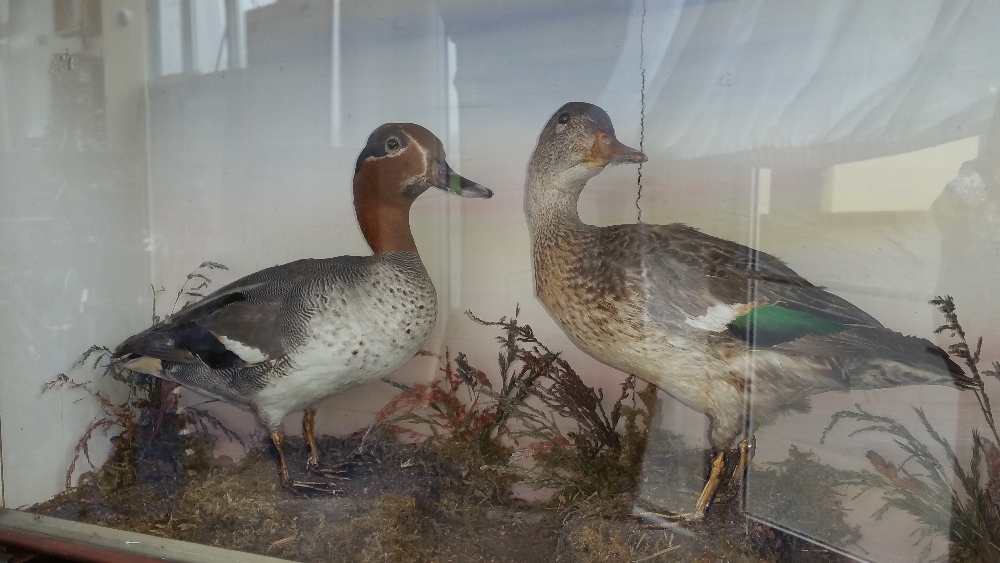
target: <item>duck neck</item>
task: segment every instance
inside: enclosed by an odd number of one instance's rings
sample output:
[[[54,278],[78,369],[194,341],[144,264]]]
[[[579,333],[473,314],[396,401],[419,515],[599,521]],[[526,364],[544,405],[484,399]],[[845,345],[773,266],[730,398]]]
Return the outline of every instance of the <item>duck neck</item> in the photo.
[[[391,252],[410,252],[416,254],[418,251],[410,229],[409,218],[410,202],[399,200],[389,200],[380,197],[377,191],[360,189],[355,183],[354,202],[357,219],[365,240],[376,255]]]
[[[526,183],[525,209],[529,230],[534,239],[547,232],[554,230],[563,232],[567,229],[574,230],[587,227],[579,218],[578,203],[580,194],[588,178],[576,178],[565,175],[545,175],[535,174],[529,171]]]

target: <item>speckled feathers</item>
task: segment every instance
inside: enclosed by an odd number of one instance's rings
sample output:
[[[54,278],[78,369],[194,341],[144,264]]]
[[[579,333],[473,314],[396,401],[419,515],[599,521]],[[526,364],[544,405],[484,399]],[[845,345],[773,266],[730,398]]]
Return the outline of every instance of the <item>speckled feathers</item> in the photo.
[[[256,272],[222,288],[158,324],[124,341],[115,352],[116,360],[126,367],[149,372],[255,412],[272,432],[288,412],[311,407],[331,395],[358,384],[388,375],[413,356],[434,327],[437,310],[436,290],[419,257],[409,224],[409,210],[415,198],[432,186],[465,197],[490,197],[493,192],[456,174],[447,163],[441,142],[428,130],[416,124],[389,123],[375,130],[358,156],[353,184],[354,206],[361,230],[375,255],[300,260]]]
[[[614,135],[607,113],[590,104],[570,103],[557,110],[545,125],[528,167],[525,194],[525,210],[531,236],[536,295],[576,345],[602,362],[650,381],[687,405],[708,415],[712,421],[711,440],[719,448],[731,448],[741,433],[751,381],[755,422],[768,422],[784,410],[801,408],[809,394],[830,390],[890,387],[906,384],[935,383],[963,386],[969,383],[959,367],[932,343],[885,329],[876,319],[843,299],[809,283],[776,257],[701,232],[687,226],[634,224],[598,227],[582,223],[577,212],[578,197],[589,179],[611,162],[639,162],[645,156],[606,137]],[[785,332],[740,317],[767,306],[778,312],[769,319],[795,319],[798,324]]]

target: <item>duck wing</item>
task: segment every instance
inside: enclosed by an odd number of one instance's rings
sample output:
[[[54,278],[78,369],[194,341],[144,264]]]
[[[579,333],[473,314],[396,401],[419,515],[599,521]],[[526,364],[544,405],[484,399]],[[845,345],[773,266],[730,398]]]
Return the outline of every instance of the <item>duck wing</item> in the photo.
[[[356,273],[361,266],[359,257],[345,256],[321,260],[307,259],[265,269],[240,279],[183,308],[165,320],[125,340],[114,352],[114,358],[129,360],[142,356],[177,363],[202,363],[215,370],[250,366],[278,359],[286,355],[292,343],[289,337],[297,332],[295,324],[306,304],[305,294],[317,284]]]
[[[660,309],[660,320],[671,314],[676,324],[678,312],[686,317],[683,322],[693,328],[723,334],[752,349],[774,351],[783,354],[826,358],[835,363],[851,363],[864,369],[837,369],[830,372],[851,380],[837,381],[833,388],[879,388],[911,383],[950,383],[964,388],[972,384],[960,366],[942,349],[926,339],[904,335],[886,328],[873,317],[849,302],[804,279],[776,257],[733,242],[708,235],[684,225],[648,226],[647,232],[646,273],[649,302],[673,303],[677,310]]]
[[[683,314],[686,325],[714,332],[726,332],[754,347],[768,347],[809,335],[826,336],[851,327],[882,328],[882,324],[872,316],[847,301],[806,280],[776,257],[740,244],[706,234],[685,225],[665,225],[641,226],[646,248],[642,251],[649,302],[670,303],[673,309],[660,311],[661,315],[676,317]]]

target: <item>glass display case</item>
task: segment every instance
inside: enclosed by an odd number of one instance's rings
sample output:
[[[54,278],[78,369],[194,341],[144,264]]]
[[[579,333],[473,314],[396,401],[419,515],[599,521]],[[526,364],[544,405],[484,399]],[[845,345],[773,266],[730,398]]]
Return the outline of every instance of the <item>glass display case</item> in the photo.
[[[1000,561],[1000,444],[990,399],[1000,393],[1000,305],[993,299],[1000,244],[999,3],[986,1],[580,0],[483,2],[463,0],[0,0],[0,540],[99,560],[254,561]]]

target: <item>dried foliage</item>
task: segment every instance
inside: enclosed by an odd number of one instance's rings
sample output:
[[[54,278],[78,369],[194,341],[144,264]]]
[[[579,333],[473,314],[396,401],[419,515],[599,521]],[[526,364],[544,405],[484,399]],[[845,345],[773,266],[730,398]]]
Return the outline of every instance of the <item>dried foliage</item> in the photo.
[[[959,458],[949,441],[938,433],[921,408],[913,408],[925,433],[944,456],[942,460],[925,441],[915,435],[905,426],[891,417],[876,415],[856,405],[856,410],[835,412],[824,436],[841,420],[851,420],[864,425],[848,435],[876,432],[890,435],[907,458],[897,465],[887,461],[879,452],[869,451],[867,456],[885,492],[885,504],[873,515],[880,519],[889,509],[898,509],[910,514],[917,520],[918,526],[913,535],[924,544],[920,561],[1000,562],[1000,451],[997,447],[998,438],[989,396],[985,386],[985,378],[1000,379],[1000,363],[995,362],[990,370],[980,370],[982,337],[972,349],[957,316],[953,299],[948,295],[931,301],[945,317],[945,322],[935,333],[947,332],[958,341],[949,346],[949,353],[964,360],[969,375],[975,382],[974,392],[994,440],[983,437],[977,430],[972,429],[972,452],[968,461]],[[934,538],[941,536],[950,538],[949,554],[931,559]],[[952,474],[957,480],[957,484],[952,483]]]
[[[938,308],[945,318],[945,323],[935,330],[935,334],[949,332],[951,337],[958,340],[948,346],[949,354],[963,359],[976,386],[973,390],[979,403],[981,411],[984,416],[996,442],[1000,443],[1000,438],[995,423],[989,397],[985,389],[984,375],[1000,381],[1000,362],[994,362],[991,370],[985,370],[981,372],[979,368],[983,339],[979,336],[974,352],[970,346],[964,330],[959,322],[953,298],[949,296],[936,296],[930,303]]]
[[[428,384],[409,386],[393,383],[403,391],[377,414],[372,427],[405,422],[423,424],[431,431],[431,440],[473,445],[476,466],[513,478],[524,480],[533,486],[558,488],[560,502],[569,503],[596,495],[611,497],[632,489],[638,479],[649,425],[656,400],[656,388],[649,384],[637,392],[635,377],[627,377],[609,413],[605,408],[603,391],[587,386],[567,362],[536,339],[530,326],[519,324],[517,309],[513,317],[490,322],[467,312],[468,316],[481,325],[500,327],[498,363],[500,385],[495,387],[484,372],[469,365],[465,354],[459,354],[452,363],[447,352],[442,361],[442,377]],[[534,461],[534,467],[523,466],[523,461]]]
[[[343,481],[344,495],[309,498],[292,495],[278,484],[268,446],[257,447],[238,463],[226,462],[186,472],[186,478],[161,486],[130,486],[103,493],[92,479],[48,502],[31,508],[33,512],[144,533],[305,562],[413,562],[488,561],[498,563],[657,561],[742,562],[805,561],[812,563],[839,563],[844,560],[809,543],[748,520],[735,506],[698,525],[696,535],[652,528],[640,519],[625,517],[631,508],[629,499],[588,498],[562,510],[549,505],[516,503],[484,498],[481,479],[492,472],[472,473],[442,440],[422,445],[401,443],[385,433],[376,431],[363,442],[359,433],[344,439],[317,437],[322,460],[356,459],[359,447],[370,463],[353,467],[349,480]],[[784,472],[768,472],[759,489],[779,499],[781,511],[792,505],[790,515],[835,518],[844,514],[824,509],[833,496],[808,482],[817,472],[805,470],[798,479],[800,464]],[[302,439],[292,436],[285,445],[291,470],[303,468],[309,453]]]
[[[135,465],[138,476],[130,482],[99,477],[127,467],[109,460],[93,477],[32,511],[139,532],[302,561],[519,561],[747,561],[809,560],[824,563],[841,560],[807,542],[749,520],[733,502],[693,527],[695,535],[651,528],[645,521],[631,517],[636,501],[629,493],[637,482],[656,396],[651,385],[637,391],[635,378],[628,378],[608,405],[601,390],[586,386],[572,367],[536,339],[530,327],[520,324],[515,317],[481,324],[500,327],[499,375],[490,378],[461,355],[441,357],[441,378],[424,385],[408,386],[375,418],[376,431],[342,439],[318,437],[321,461],[352,460],[350,479],[343,482],[344,496],[309,498],[292,496],[278,485],[267,436],[260,434],[257,446],[240,462],[210,456],[210,444],[204,444],[195,456],[185,454],[178,441],[205,436],[199,431],[180,439],[177,432],[162,432],[158,452]],[[844,525],[839,488],[846,475],[827,472],[805,453],[792,466],[763,471],[756,488],[783,513],[820,526],[843,540],[857,530]],[[559,488],[551,503],[526,504],[511,497],[510,485],[518,480]],[[659,438],[656,445],[666,449],[672,462],[704,464],[703,451],[684,447],[679,439]],[[285,451],[292,473],[304,469],[308,453],[303,440],[293,436],[286,443]],[[403,423],[417,424],[431,435],[423,444],[399,443],[391,433]],[[197,427],[210,430],[218,421],[203,413]],[[195,415],[200,409],[187,408],[185,416]],[[672,486],[672,479],[651,477]],[[193,468],[191,457],[202,460]]]
[[[205,261],[187,275],[185,280],[182,284],[177,293],[174,301],[171,307],[171,314],[177,310],[177,306],[183,297],[185,301],[181,308],[182,310],[206,295],[203,291],[211,285],[212,281],[204,272],[218,269],[225,270],[229,268],[220,263],[209,261]],[[156,296],[165,290],[162,288],[158,290],[152,288],[154,307],[152,318],[152,324],[155,324],[161,320],[155,311],[155,304]]]
[[[43,393],[57,389],[81,390],[97,402],[102,412],[88,424],[74,450],[74,455],[65,475],[66,488],[70,486],[81,457],[89,463],[92,469],[97,469],[90,456],[90,444],[97,434],[105,436],[117,429],[108,463],[102,465],[97,475],[99,483],[106,489],[132,485],[140,476],[137,465],[142,457],[158,446],[173,444],[181,451],[194,451],[200,455],[177,456],[185,465],[202,464],[211,450],[210,427],[229,439],[246,447],[241,438],[208,412],[197,408],[188,408],[183,413],[179,411],[176,391],[179,385],[148,375],[128,370],[111,360],[112,350],[106,346],[92,345],[77,362],[77,366],[90,365],[91,369],[103,368],[103,374],[126,386],[129,392],[123,401],[115,402],[108,393],[95,390],[91,383],[74,381],[63,372],[43,386]],[[172,308],[173,312],[182,298],[199,298],[211,282],[203,271],[228,268],[215,262],[204,262],[188,275],[177,293]],[[164,290],[153,289],[153,325],[161,319],[155,312],[156,296]],[[191,428],[201,435],[183,438],[191,434]]]
[[[808,537],[821,540],[828,545],[844,547],[856,544],[862,537],[860,526],[849,524],[847,518],[849,511],[845,503],[853,491],[854,498],[879,485],[878,479],[869,472],[836,469],[820,462],[819,457],[813,453],[790,446],[786,459],[780,462],[765,463],[757,467],[752,476],[753,484],[748,490],[746,504],[753,507],[755,513],[783,523],[794,523],[796,531]]]
[[[147,445],[160,438],[164,432],[176,432],[174,415],[177,403],[176,395],[171,391],[177,386],[171,383],[150,385],[145,382],[135,382],[129,386],[129,395],[124,402],[116,403],[107,394],[94,390],[88,382],[77,382],[60,373],[56,378],[43,386],[43,393],[56,389],[81,390],[92,397],[100,406],[102,413],[90,422],[74,449],[74,455],[65,475],[65,484],[68,489],[81,456],[96,470],[95,465],[91,459],[89,445],[97,433],[107,436],[110,431],[117,428],[119,432],[112,440],[113,447],[109,457],[116,461],[116,468],[101,468],[105,471],[114,471],[114,478],[107,485],[118,486],[130,483],[136,478],[135,465],[138,454],[143,445]],[[116,379],[130,377],[114,367],[109,367],[108,371],[114,374]],[[80,362],[85,361],[96,348],[92,347]]]
[[[441,365],[442,377],[429,383],[411,386],[384,380],[402,391],[376,414],[368,430],[385,425],[395,426],[404,423],[413,423],[426,426],[435,438],[444,437],[454,442],[464,444],[475,444],[480,451],[489,458],[489,453],[503,453],[505,449],[500,441],[500,435],[506,432],[506,425],[502,419],[498,402],[490,402],[489,397],[495,394],[489,379],[483,372],[469,365],[465,354],[460,354],[452,361],[447,351]]]
[[[102,495],[90,480],[48,502],[30,508],[33,512],[160,536],[304,562],[329,563],[349,562],[490,561],[501,563],[553,561],[559,521],[542,512],[485,504],[476,494],[477,483],[468,478],[451,456],[435,448],[400,443],[384,432],[373,432],[362,445],[360,434],[342,440],[321,435],[318,439],[321,459],[354,459],[360,447],[378,468],[356,467],[349,480],[343,481],[344,495],[309,498],[289,494],[277,481],[269,446],[254,448],[240,463],[221,463],[189,473],[187,478],[165,487],[126,487]],[[309,453],[303,440],[292,436],[285,445],[290,468],[294,471],[304,466]]]
[[[538,397],[554,410],[577,424],[577,430],[562,433],[559,423],[540,417],[530,409],[525,412],[526,427],[531,429],[524,434],[529,437],[544,436],[546,440],[535,444],[553,444],[532,454],[538,465],[527,476],[530,484],[560,488],[560,500],[569,501],[593,496],[612,497],[632,490],[639,479],[651,417],[656,403],[656,388],[647,384],[642,391],[635,391],[635,377],[629,376],[621,386],[621,392],[614,404],[610,416],[605,416],[601,391],[586,387],[562,359],[552,365],[553,373],[566,379],[554,379],[551,387],[540,387]],[[567,388],[585,393],[569,394],[561,392]]]

